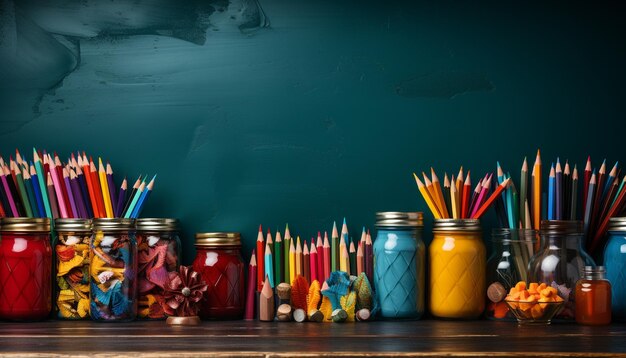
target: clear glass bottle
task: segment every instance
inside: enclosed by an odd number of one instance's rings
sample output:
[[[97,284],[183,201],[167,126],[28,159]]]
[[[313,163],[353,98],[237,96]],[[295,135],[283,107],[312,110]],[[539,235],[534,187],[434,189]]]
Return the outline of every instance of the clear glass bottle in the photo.
[[[374,258],[374,285],[380,308],[380,315],[384,318],[396,318],[419,319],[423,315],[425,304],[425,246],[422,240],[423,226],[423,212],[380,212],[376,214],[377,237],[373,244]]]
[[[551,220],[543,220],[540,227],[541,247],[538,253],[532,257],[529,266],[529,276],[531,282],[544,283],[557,289],[559,294],[565,301],[564,307],[556,317],[558,319],[574,320],[575,316],[575,294],[574,289],[577,281],[582,275],[585,266],[596,266],[589,255],[583,250],[583,223],[579,221]]]
[[[482,239],[480,221],[476,219],[437,219],[434,223],[433,232],[434,236],[429,248],[429,257],[430,293],[429,306],[431,314],[439,318],[462,319],[475,319],[482,315],[485,307],[486,273],[486,249]]]
[[[245,299],[244,286],[244,265],[241,253],[241,239],[239,233],[218,233],[197,233],[195,243],[197,254],[192,266],[193,270],[201,274],[202,280],[207,283],[208,289],[204,293],[204,299],[201,304],[200,315],[202,319],[222,320],[229,319],[243,319]]]
[[[93,232],[90,247],[90,278],[91,282],[90,315],[94,321],[105,321],[110,322],[135,320],[137,312],[137,251],[134,219],[123,219],[99,218],[93,220]]]
[[[137,232],[138,266],[138,317],[149,319],[165,319],[166,315],[162,307],[164,301],[163,296],[164,288],[169,279],[170,273],[177,273],[180,261],[181,244],[179,234],[179,219],[165,218],[139,218],[136,223]]]
[[[55,220],[55,229],[56,233],[55,246],[55,294],[54,307],[57,319],[89,319],[89,283],[90,244],[92,225],[92,221],[88,219],[59,218]]]
[[[584,276],[576,283],[576,306],[575,317],[577,323],[587,325],[608,325],[611,321],[611,284],[606,278],[606,269],[602,266],[595,267],[591,266],[586,266],[584,270]]]
[[[529,229],[517,229],[499,228],[492,230],[492,239],[493,249],[492,254],[487,261],[487,307],[485,312],[485,316],[490,319],[516,321],[515,316],[510,312],[504,300],[508,291],[520,281],[528,282],[527,272],[529,259],[533,256],[536,240],[536,231]]]
[[[52,287],[51,283],[52,253],[50,241],[50,218],[1,218],[0,226],[0,319],[15,320],[42,320],[48,318],[51,311],[51,295]]]
[[[608,230],[608,237],[606,246],[604,252],[604,265],[606,269],[606,277],[612,285],[612,317],[614,321],[626,321],[626,217],[615,217],[610,219]]]

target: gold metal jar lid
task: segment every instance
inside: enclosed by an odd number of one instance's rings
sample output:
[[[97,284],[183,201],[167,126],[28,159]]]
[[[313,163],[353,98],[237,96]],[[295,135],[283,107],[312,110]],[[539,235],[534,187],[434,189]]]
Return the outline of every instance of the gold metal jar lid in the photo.
[[[423,212],[376,212],[376,227],[423,227]]]
[[[93,231],[127,231],[135,229],[135,219],[118,218],[97,218],[93,220]]]
[[[626,231],[626,217],[614,217],[609,219],[608,231]]]
[[[541,220],[540,230],[541,234],[556,235],[578,235],[583,233],[583,221],[561,220]]]
[[[440,232],[451,232],[455,231],[472,232],[481,232],[480,219],[435,219],[433,227],[433,232],[437,233]]]
[[[136,227],[138,231],[179,231],[179,220],[174,218],[141,218],[136,220]]]
[[[55,224],[55,230],[63,232],[63,231],[76,232],[87,232],[91,231],[92,227],[92,219],[74,218],[58,218],[54,220]]]
[[[195,246],[202,247],[227,246],[241,246],[241,238],[239,233],[235,232],[208,232],[206,233],[196,233],[195,238],[196,239]]]
[[[0,231],[7,232],[50,232],[51,228],[51,220],[48,218],[28,218],[20,217],[10,218],[6,217],[0,219]]]

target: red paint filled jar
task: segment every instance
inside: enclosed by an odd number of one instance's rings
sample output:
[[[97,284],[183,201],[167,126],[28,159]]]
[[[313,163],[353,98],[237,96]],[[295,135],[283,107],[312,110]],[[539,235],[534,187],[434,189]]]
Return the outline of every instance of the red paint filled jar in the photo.
[[[0,226],[0,319],[17,320],[41,320],[47,318],[51,312],[52,292],[51,278],[52,262],[52,251],[50,241],[50,218],[1,218]]]
[[[199,272],[208,286],[201,303],[200,316],[203,319],[215,320],[242,319],[244,310],[245,297],[244,292],[244,265],[241,253],[241,241],[239,233],[197,233],[195,245],[197,253],[192,266],[194,271]]]

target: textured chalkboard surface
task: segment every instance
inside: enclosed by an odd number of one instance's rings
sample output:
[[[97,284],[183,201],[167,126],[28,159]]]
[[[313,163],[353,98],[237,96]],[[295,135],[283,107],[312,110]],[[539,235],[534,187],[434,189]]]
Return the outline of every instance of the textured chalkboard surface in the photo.
[[[425,210],[410,173],[435,167],[439,171],[456,172],[462,164],[476,176],[495,168],[496,159],[515,176],[525,155],[532,157],[539,146],[547,163],[559,156],[582,164],[589,153],[595,161],[624,159],[625,59],[623,9],[611,4],[464,2],[418,2],[240,0],[228,1],[114,1],[48,2],[4,0],[0,1],[0,152],[6,157],[15,149],[47,148],[63,155],[79,149],[111,160],[118,177],[158,172],[158,182],[143,216],[179,217],[184,224],[186,261],[191,260],[194,231],[232,230],[244,233],[246,251],[251,248],[259,224],[282,229],[288,221],[293,231],[307,238],[346,216],[353,232],[365,225],[372,227],[376,210]]]

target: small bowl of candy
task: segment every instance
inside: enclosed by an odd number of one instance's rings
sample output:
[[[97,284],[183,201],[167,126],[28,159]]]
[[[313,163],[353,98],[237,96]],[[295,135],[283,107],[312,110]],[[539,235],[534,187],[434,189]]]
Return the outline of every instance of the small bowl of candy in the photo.
[[[520,324],[550,324],[552,319],[561,311],[564,305],[564,299],[559,296],[556,288],[548,286],[544,283],[540,284],[534,283],[529,284],[527,290],[525,282],[519,282],[510,291],[505,300],[505,302]]]

